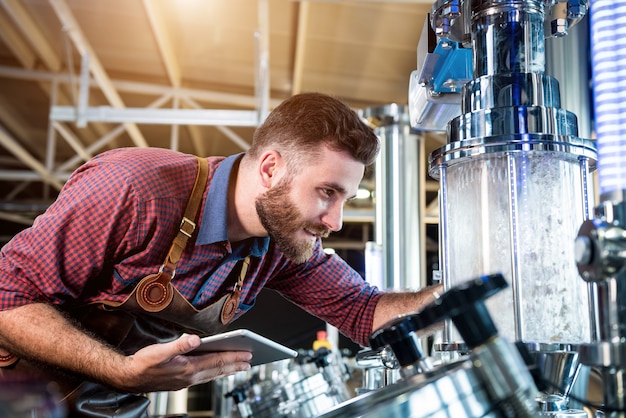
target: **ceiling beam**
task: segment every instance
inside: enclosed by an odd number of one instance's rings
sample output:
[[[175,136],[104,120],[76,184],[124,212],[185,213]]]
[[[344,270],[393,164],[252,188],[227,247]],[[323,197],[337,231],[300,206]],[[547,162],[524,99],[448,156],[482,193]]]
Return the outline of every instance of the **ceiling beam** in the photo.
[[[214,124],[218,130],[230,140],[238,146],[243,150],[246,151],[250,148],[250,144],[230,129],[226,127],[224,123],[220,124]],[[192,107],[197,110],[202,108],[199,104],[192,99],[183,97],[183,99],[186,104]],[[258,125],[258,119],[257,122]]]
[[[306,36],[308,28],[309,10],[309,3],[305,1],[300,3],[298,6],[298,15],[296,41],[292,77],[292,85],[291,94],[295,95],[300,93],[302,89],[302,83],[304,64],[304,60],[306,49]]]
[[[143,82],[128,81],[122,80],[112,80],[112,84],[116,90],[128,93],[135,93],[160,96],[167,94],[191,97],[191,98],[205,102],[224,104],[228,105],[253,109],[257,105],[257,100],[254,96],[241,94],[227,93],[215,91],[186,88],[179,88]],[[55,73],[37,70],[30,70],[0,65],[0,77],[28,80],[37,80],[48,81],[57,80],[63,83],[69,83],[73,82],[72,78],[68,74],[60,73]],[[277,99],[270,99],[269,108],[275,107],[283,100]],[[96,81],[92,79],[90,82],[92,86],[97,86]]]
[[[30,70],[34,69],[38,62],[42,63],[46,68],[54,73],[60,70],[63,64],[61,59],[56,53],[49,42],[47,37],[36,23],[22,3],[11,0],[1,0],[3,8],[13,20],[12,24],[6,19],[4,14],[0,12],[0,36],[11,50],[24,68]],[[67,97],[63,91],[57,91],[54,101],[51,97],[51,104],[57,104],[56,99],[62,104],[74,102],[71,98]],[[50,85],[42,82],[44,80],[37,80],[40,87],[48,97],[52,96]],[[89,130],[83,130],[82,134],[87,141],[91,141],[95,135]],[[98,133],[104,132],[103,127],[99,124],[94,124],[93,129]],[[27,137],[17,136],[20,140],[25,141]],[[11,28],[18,27],[22,34]],[[5,120],[5,125],[9,123]]]
[[[44,182],[59,190],[63,187],[63,182],[56,179],[54,175],[42,164],[38,160],[31,156],[29,152],[22,147],[4,128],[0,126],[0,145],[4,146],[7,150],[13,154],[27,166],[41,176]]]
[[[57,132],[61,135],[70,146],[83,161],[87,161],[93,157],[89,152],[88,153],[77,137],[64,125],[56,121],[52,121],[52,125]]]
[[[202,157],[207,156],[207,152],[205,144],[203,140],[203,136],[200,127],[196,125],[187,125],[186,127],[191,139],[191,142],[194,150],[194,154]],[[185,108],[185,102],[181,103],[183,108]]]
[[[38,26],[25,8],[22,1],[18,0],[0,0],[2,5],[5,10],[11,17],[21,32],[24,37],[30,44],[49,70],[56,72],[60,70],[62,65],[61,61],[56,55],[46,36],[42,33]]]
[[[86,152],[94,154],[98,152],[125,131],[123,125],[118,125],[118,126],[87,147]],[[63,163],[62,163],[56,168],[60,171],[74,170],[83,160],[80,155],[76,155],[71,158]]]
[[[171,125],[215,125],[249,127],[258,127],[258,112],[251,110],[228,110],[206,109],[159,109],[137,108],[115,108],[107,106],[86,108],[81,116],[86,122],[101,122],[142,124]],[[75,121],[79,118],[76,108],[64,106],[53,106],[50,113],[50,119],[56,121]]]
[[[12,107],[10,102],[3,97],[0,97],[0,120],[6,129],[19,139],[23,143],[29,146],[32,150],[32,152],[36,154],[41,151],[35,142],[32,138],[31,132],[28,128],[28,124],[24,120],[22,116],[18,113],[16,109]]]
[[[164,14],[160,2],[156,0],[143,0],[143,5],[148,17],[152,31],[158,46],[162,60],[169,78],[171,84],[175,87],[181,87],[181,76],[180,67],[173,48],[170,36],[165,23]]]
[[[13,213],[4,212],[0,211],[0,220],[4,220],[20,224],[27,225],[29,226],[33,224],[34,220],[34,219],[29,217],[20,215]]]
[[[61,23],[65,28],[70,38],[80,54],[89,56],[89,62],[90,70],[96,82],[111,105],[119,109],[125,109],[125,105],[108,76],[103,66],[82,31],[65,0],[49,0],[49,1]],[[135,123],[127,122],[123,125],[136,146],[141,147],[147,147],[148,144]]]
[[[22,66],[29,68],[34,68],[36,57],[27,43],[20,35],[11,22],[4,13],[0,13],[0,26],[3,30],[0,30],[0,38],[15,56]]]

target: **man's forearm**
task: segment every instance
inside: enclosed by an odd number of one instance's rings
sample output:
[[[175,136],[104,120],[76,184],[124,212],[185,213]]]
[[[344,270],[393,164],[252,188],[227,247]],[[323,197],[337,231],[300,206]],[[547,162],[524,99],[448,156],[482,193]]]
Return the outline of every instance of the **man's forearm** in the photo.
[[[372,331],[376,330],[395,317],[403,314],[420,311],[424,307],[434,301],[438,294],[443,292],[443,285],[436,285],[428,287],[416,292],[389,292],[382,295],[378,302],[375,310]]]
[[[244,351],[206,353],[190,356],[186,355],[200,345],[200,337],[196,335],[184,335],[173,341],[146,346],[130,356],[123,355],[87,335],[72,325],[63,315],[50,305],[42,304],[32,304],[9,310],[0,312],[0,346],[16,355],[45,362],[71,372],[83,375],[86,379],[104,383],[123,391],[138,393],[160,391],[174,391],[193,385],[203,383],[250,368],[251,353]]]
[[[0,312],[0,346],[15,355],[40,361],[112,386],[120,387],[124,381],[123,373],[126,357],[87,335],[75,327],[58,311],[50,305],[39,303],[35,303]]]

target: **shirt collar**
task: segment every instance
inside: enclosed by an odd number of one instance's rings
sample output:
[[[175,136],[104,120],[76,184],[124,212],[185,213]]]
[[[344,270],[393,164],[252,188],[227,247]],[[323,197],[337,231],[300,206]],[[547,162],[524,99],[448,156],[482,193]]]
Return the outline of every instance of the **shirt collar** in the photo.
[[[214,244],[220,242],[228,241],[227,222],[227,205],[229,182],[231,173],[236,162],[242,158],[243,153],[239,153],[225,158],[217,167],[210,184],[206,199],[196,242],[197,245]],[[269,237],[257,237],[246,240],[248,243],[249,254],[253,256],[261,256],[265,254],[269,247]]]

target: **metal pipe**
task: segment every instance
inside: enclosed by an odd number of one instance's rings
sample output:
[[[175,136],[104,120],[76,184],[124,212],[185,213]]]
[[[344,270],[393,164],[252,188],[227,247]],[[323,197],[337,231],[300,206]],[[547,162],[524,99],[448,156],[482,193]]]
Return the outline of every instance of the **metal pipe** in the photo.
[[[382,249],[382,259],[383,281],[385,288],[394,289],[419,288],[426,285],[425,272],[423,271],[425,254],[422,250],[422,244],[425,239],[425,233],[420,202],[420,176],[423,176],[420,166],[421,157],[419,143],[421,136],[410,128],[408,110],[403,106],[392,104],[385,106],[362,110],[362,116],[374,129],[381,140],[381,151],[377,159],[375,168],[376,182],[376,191],[375,206],[376,210],[375,239]]]

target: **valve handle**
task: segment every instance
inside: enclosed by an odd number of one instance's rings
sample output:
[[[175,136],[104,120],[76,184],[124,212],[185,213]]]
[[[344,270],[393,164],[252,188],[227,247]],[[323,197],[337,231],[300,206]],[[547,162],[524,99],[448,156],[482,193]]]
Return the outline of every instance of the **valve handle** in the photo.
[[[471,349],[484,343],[497,334],[497,329],[483,301],[509,285],[501,274],[494,274],[479,277],[454,287],[419,312],[398,317],[388,322],[370,336],[369,341],[372,349],[379,350],[387,346],[391,348],[401,366],[405,366],[425,358],[419,345],[417,332],[422,331],[446,319],[451,319],[458,330],[467,346]]]
[[[485,300],[508,286],[506,279],[500,274],[482,276],[459,285],[451,289],[443,295],[439,301],[441,308],[453,322],[467,346],[472,349],[482,344],[499,333],[485,305]]]

